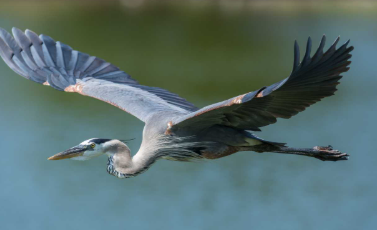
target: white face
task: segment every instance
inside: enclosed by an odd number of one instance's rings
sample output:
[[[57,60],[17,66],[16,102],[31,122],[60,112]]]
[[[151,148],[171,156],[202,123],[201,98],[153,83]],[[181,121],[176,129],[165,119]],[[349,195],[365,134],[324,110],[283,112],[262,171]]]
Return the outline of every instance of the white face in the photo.
[[[83,155],[71,158],[73,160],[88,160],[101,155],[104,154],[102,150],[103,150],[103,148],[102,144],[97,144],[91,141],[93,139],[89,139],[89,140],[84,141],[78,146],[87,146],[87,150],[83,152]]]

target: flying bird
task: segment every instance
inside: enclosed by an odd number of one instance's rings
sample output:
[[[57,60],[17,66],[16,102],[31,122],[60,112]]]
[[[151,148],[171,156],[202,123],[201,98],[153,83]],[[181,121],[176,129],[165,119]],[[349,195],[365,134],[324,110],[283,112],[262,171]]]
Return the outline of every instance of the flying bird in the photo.
[[[325,161],[348,160],[348,154],[335,150],[331,146],[307,148],[292,148],[283,143],[268,141],[256,136],[252,131],[260,131],[261,127],[275,123],[278,117],[288,119],[325,97],[333,95],[342,73],[348,71],[353,47],[347,47],[350,40],[336,49],[339,38],[324,52],[326,37],[322,37],[317,51],[311,56],[312,40],[308,38],[305,55],[301,61],[298,43],[294,42],[294,57],[293,70],[288,77],[274,84],[199,109],[191,103],[175,94],[160,88],[141,85],[126,73],[105,60],[74,50],[69,46],[60,42],[56,42],[49,36],[37,34],[29,30],[23,32],[16,28],[12,29],[13,36],[0,27],[0,54],[7,65],[18,74],[37,83],[49,86],[61,91],[77,93],[107,102],[131,114],[145,123],[142,142],[139,150],[133,157],[125,142],[116,139],[92,138],[47,159],[57,160],[70,158],[76,160],[87,160],[104,154],[108,156],[107,172],[119,178],[129,178],[144,172],[159,159],[165,159],[177,161],[190,161],[198,159],[216,159],[241,151],[270,152],[308,156]]]

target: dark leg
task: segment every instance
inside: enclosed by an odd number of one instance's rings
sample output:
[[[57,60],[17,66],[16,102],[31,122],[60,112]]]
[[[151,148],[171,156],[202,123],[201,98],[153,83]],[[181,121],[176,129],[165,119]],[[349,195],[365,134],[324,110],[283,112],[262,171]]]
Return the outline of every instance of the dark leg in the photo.
[[[246,150],[258,152],[273,152],[277,153],[290,154],[306,156],[313,157],[319,159],[323,161],[329,161],[348,160],[348,154],[333,149],[330,145],[326,147],[314,146],[316,147],[310,148],[292,148],[285,146],[279,146],[268,144],[263,144],[259,145],[242,148],[242,150]]]

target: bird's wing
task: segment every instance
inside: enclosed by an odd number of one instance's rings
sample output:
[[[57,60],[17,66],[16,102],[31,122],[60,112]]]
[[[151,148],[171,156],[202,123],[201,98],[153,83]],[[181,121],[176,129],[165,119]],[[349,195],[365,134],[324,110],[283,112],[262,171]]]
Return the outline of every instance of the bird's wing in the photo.
[[[90,96],[112,104],[133,115],[145,122],[148,117],[158,111],[170,111],[192,112],[198,109],[195,106],[179,96],[161,88],[151,87],[140,85],[126,73],[115,66],[99,58],[74,50],[70,47],[60,42],[56,42],[50,37],[43,35],[39,36],[30,30],[26,30],[25,33],[16,28],[12,29],[13,37],[6,31],[0,28],[0,54],[8,66],[20,75],[35,82],[50,86],[61,91],[72,92],[77,92],[83,95]]]
[[[215,125],[223,125],[241,129],[259,131],[259,127],[265,126],[276,122],[277,118],[289,118],[304,110],[311,105],[319,101],[323,98],[333,95],[336,90],[336,86],[341,78],[340,74],[347,71],[349,68],[351,53],[353,47],[347,47],[349,40],[337,50],[336,46],[339,40],[339,36],[335,41],[333,45],[323,54],[326,37],[323,36],[318,49],[312,58],[310,57],[311,49],[311,38],[308,39],[305,56],[300,64],[299,49],[296,41],[294,47],[294,63],[291,75],[287,78],[270,86],[262,88],[256,91],[244,94],[206,107],[172,121],[170,126],[172,130],[176,130],[184,128],[193,129],[197,128],[202,129]]]

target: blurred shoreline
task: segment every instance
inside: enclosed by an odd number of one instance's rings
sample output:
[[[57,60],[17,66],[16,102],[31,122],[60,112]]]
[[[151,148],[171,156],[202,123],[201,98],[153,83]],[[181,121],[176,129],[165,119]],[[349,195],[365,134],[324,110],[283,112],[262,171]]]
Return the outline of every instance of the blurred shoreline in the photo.
[[[333,12],[346,10],[352,12],[358,11],[369,12],[374,12],[377,8],[377,1],[355,0],[301,0],[289,0],[285,1],[271,0],[30,0],[1,0],[2,7],[27,6],[38,4],[44,4],[60,6],[69,6],[74,5],[93,6],[116,5],[131,9],[144,10],[157,7],[168,8],[182,8],[196,10],[212,8],[227,12],[236,11],[256,11],[263,10],[285,12],[296,12],[297,10],[306,11],[329,11]]]

